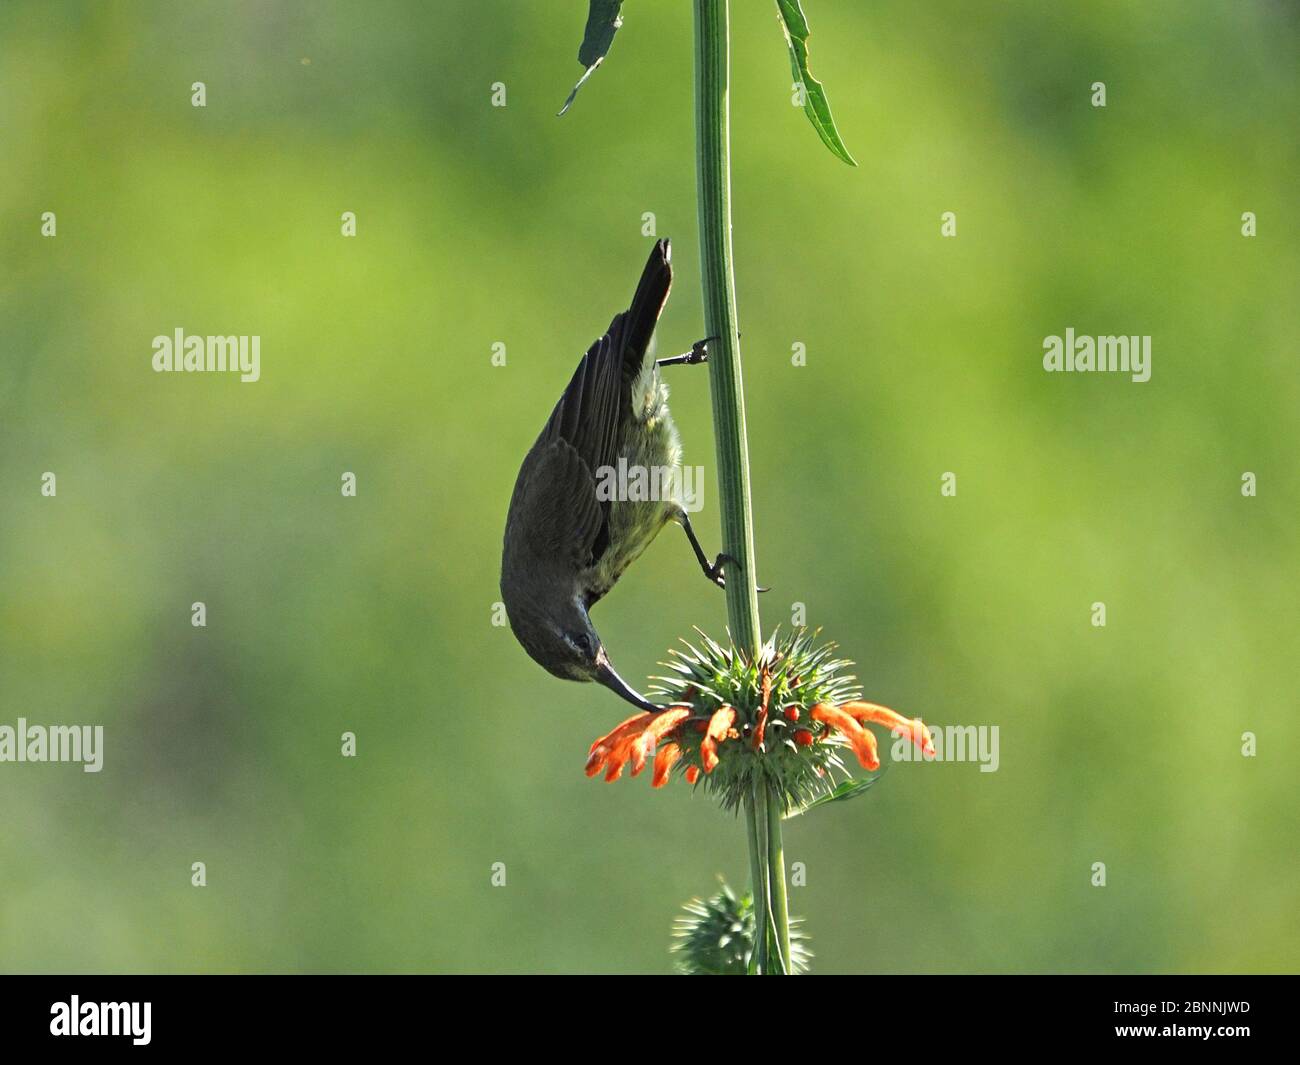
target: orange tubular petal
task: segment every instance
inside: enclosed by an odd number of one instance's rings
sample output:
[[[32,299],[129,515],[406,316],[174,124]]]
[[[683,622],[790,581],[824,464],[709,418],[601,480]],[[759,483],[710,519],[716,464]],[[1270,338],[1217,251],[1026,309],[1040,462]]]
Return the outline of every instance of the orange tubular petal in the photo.
[[[660,740],[690,714],[690,709],[686,707],[672,707],[656,715],[645,726],[644,730],[631,743],[629,752],[632,764],[632,776],[637,776],[644,768],[646,761]]]
[[[621,762],[626,760],[626,754],[618,755],[618,744],[612,747],[601,745],[589,755],[585,769],[586,775],[590,777],[595,775],[609,764],[615,761]]]
[[[621,739],[608,757],[606,781],[617,780],[623,768],[630,762],[633,768],[632,775],[636,776],[643,769],[649,750],[653,750],[653,744],[648,748],[641,746],[646,734],[644,733]]]
[[[598,749],[603,747],[610,750],[622,739],[639,733],[648,721],[656,715],[646,710],[623,721],[610,732],[594,741],[589,750],[589,756],[595,755]]]
[[[810,717],[837,729],[848,739],[861,765],[865,768],[872,771],[879,769],[880,765],[875,738],[846,710],[829,704],[819,703],[810,708]]]
[[[610,732],[594,741],[590,748],[585,770],[587,776],[591,777],[606,767],[619,748],[635,738],[655,715],[648,711],[633,716],[622,722]],[[616,779],[627,756],[625,754],[618,761],[618,772],[614,772],[614,766],[610,765],[609,770],[614,776],[607,775],[606,780]]]
[[[602,746],[592,751],[588,758],[585,768],[585,774],[589,777],[594,776],[603,769],[613,752],[611,748]]]
[[[698,766],[690,765],[685,771],[685,778],[688,783],[693,785],[698,781],[700,774],[700,770]]]
[[[724,705],[713,714],[709,722],[705,736],[700,745],[701,759],[705,773],[711,773],[718,763],[717,744],[725,738],[735,719],[735,711],[732,707]]]
[[[641,772],[659,740],[679,725],[690,713],[689,707],[673,706],[661,712],[643,712],[626,719],[608,734],[596,740],[590,749],[585,771],[588,776],[593,776],[604,768],[606,781],[613,781],[619,778],[625,765],[631,761],[633,777]]]
[[[688,717],[691,713],[691,708],[687,706],[674,706],[658,714],[647,726],[646,731],[653,734],[657,739],[661,739]]]
[[[672,769],[682,756],[682,751],[678,744],[669,742],[660,749],[655,757],[652,780],[652,787],[657,788],[663,787],[668,781]]]
[[[929,731],[920,718],[909,719],[886,707],[862,701],[853,701],[843,704],[842,708],[860,722],[870,722],[887,726],[892,732],[906,737],[926,754],[933,756],[935,751]]]

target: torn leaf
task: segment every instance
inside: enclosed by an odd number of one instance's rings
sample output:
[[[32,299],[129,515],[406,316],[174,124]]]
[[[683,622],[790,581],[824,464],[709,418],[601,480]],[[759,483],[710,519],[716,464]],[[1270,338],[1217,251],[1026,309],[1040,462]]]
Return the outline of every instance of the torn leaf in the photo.
[[[622,22],[621,11],[623,0],[590,0],[589,14],[577,59],[586,69],[568,96],[558,114],[564,115],[572,104],[580,88],[602,63]]]
[[[836,128],[822,84],[810,72],[808,62],[808,46],[809,28],[799,0],[776,0],[777,5],[790,53],[792,72],[795,81],[803,85],[805,98],[804,111],[823,142],[841,160],[853,166],[857,165],[844,144]]]

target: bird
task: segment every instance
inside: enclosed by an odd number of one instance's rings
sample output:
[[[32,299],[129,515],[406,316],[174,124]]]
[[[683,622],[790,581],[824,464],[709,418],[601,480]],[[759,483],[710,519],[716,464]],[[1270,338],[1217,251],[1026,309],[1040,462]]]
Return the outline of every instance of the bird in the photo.
[[[655,500],[607,498],[611,493],[598,490],[598,479],[624,462],[627,469],[680,469],[683,446],[668,406],[668,389],[659,370],[666,366],[705,364],[711,339],[698,341],[684,354],[657,360],[646,355],[672,285],[671,242],[661,238],[653,246],[628,309],[615,315],[606,331],[584,354],[542,430],[522,462],[512,494],[504,532],[500,588],[511,630],[529,656],[554,676],[574,681],[599,683],[645,712],[662,710],[631,687],[616,672],[588,614],[669,522],[680,524],[706,577],[725,588],[724,567],[735,560],[721,552],[710,562],[680,501],[680,476],[659,479],[668,488]]]

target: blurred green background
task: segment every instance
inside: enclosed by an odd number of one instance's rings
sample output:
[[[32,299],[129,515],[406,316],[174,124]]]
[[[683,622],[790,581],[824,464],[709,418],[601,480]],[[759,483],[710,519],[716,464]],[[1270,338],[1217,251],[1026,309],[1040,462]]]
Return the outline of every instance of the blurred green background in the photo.
[[[105,768],[0,764],[0,968],[11,971],[668,971],[669,926],[683,899],[747,877],[743,826],[685,788],[585,779],[587,744],[626,714],[605,690],[552,680],[492,621],[503,519],[517,468],[580,354],[629,298],[647,248],[642,213],[676,241],[677,286],[658,333],[663,354],[702,335],[695,208],[690,4],[631,1],[609,58],[562,120],[554,114],[576,77],[584,3],[472,3],[6,3],[0,7],[0,723],[104,724]],[[857,661],[866,695],[933,723],[999,725],[1002,765],[897,765],[867,797],[789,823],[786,856],[807,866],[790,906],[807,917],[818,971],[1294,971],[1298,961],[1297,609],[1296,6],[1277,2],[808,2],[813,61],[859,169],[835,161],[791,102],[788,60],[772,3],[733,5],[734,222],[759,561],[765,626],[788,625],[795,601]],[[670,528],[593,615],[623,675],[642,679],[693,624],[721,634],[725,604]],[[1043,373],[1042,340],[1065,330],[1153,335],[1153,379]],[[151,338],[173,331],[262,336],[262,381],[151,372]],[[688,460],[709,470],[701,537],[719,542],[707,377],[685,369],[670,378]],[[357,732],[359,756],[339,757],[342,731]],[[957,212],[958,237],[940,238],[941,212]],[[58,237],[40,237],[41,212],[57,212]],[[1108,107],[1089,106],[1092,82],[1107,83]],[[1258,475],[1258,498],[1241,497],[1242,471]],[[940,498],[943,472],[958,474],[958,497]],[[58,497],[40,496],[42,472],[57,472]],[[1240,235],[1242,211],[1258,214],[1259,236]],[[340,496],[342,472],[358,474],[357,498]],[[190,626],[193,601],[207,603],[207,629]],[[341,212],[357,213],[357,237],[340,236]],[[190,863],[202,860],[209,886],[190,887]],[[207,108],[190,106],[192,82],[207,83]],[[1107,603],[1108,627],[1090,625],[1092,602]]]

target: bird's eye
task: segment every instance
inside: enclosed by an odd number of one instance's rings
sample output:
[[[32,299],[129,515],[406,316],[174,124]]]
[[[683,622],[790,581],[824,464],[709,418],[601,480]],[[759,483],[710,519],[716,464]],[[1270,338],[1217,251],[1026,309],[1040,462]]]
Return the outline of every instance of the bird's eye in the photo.
[[[592,646],[590,638],[584,633],[575,633],[569,637],[571,643],[575,649],[585,656],[590,656],[592,652]]]

